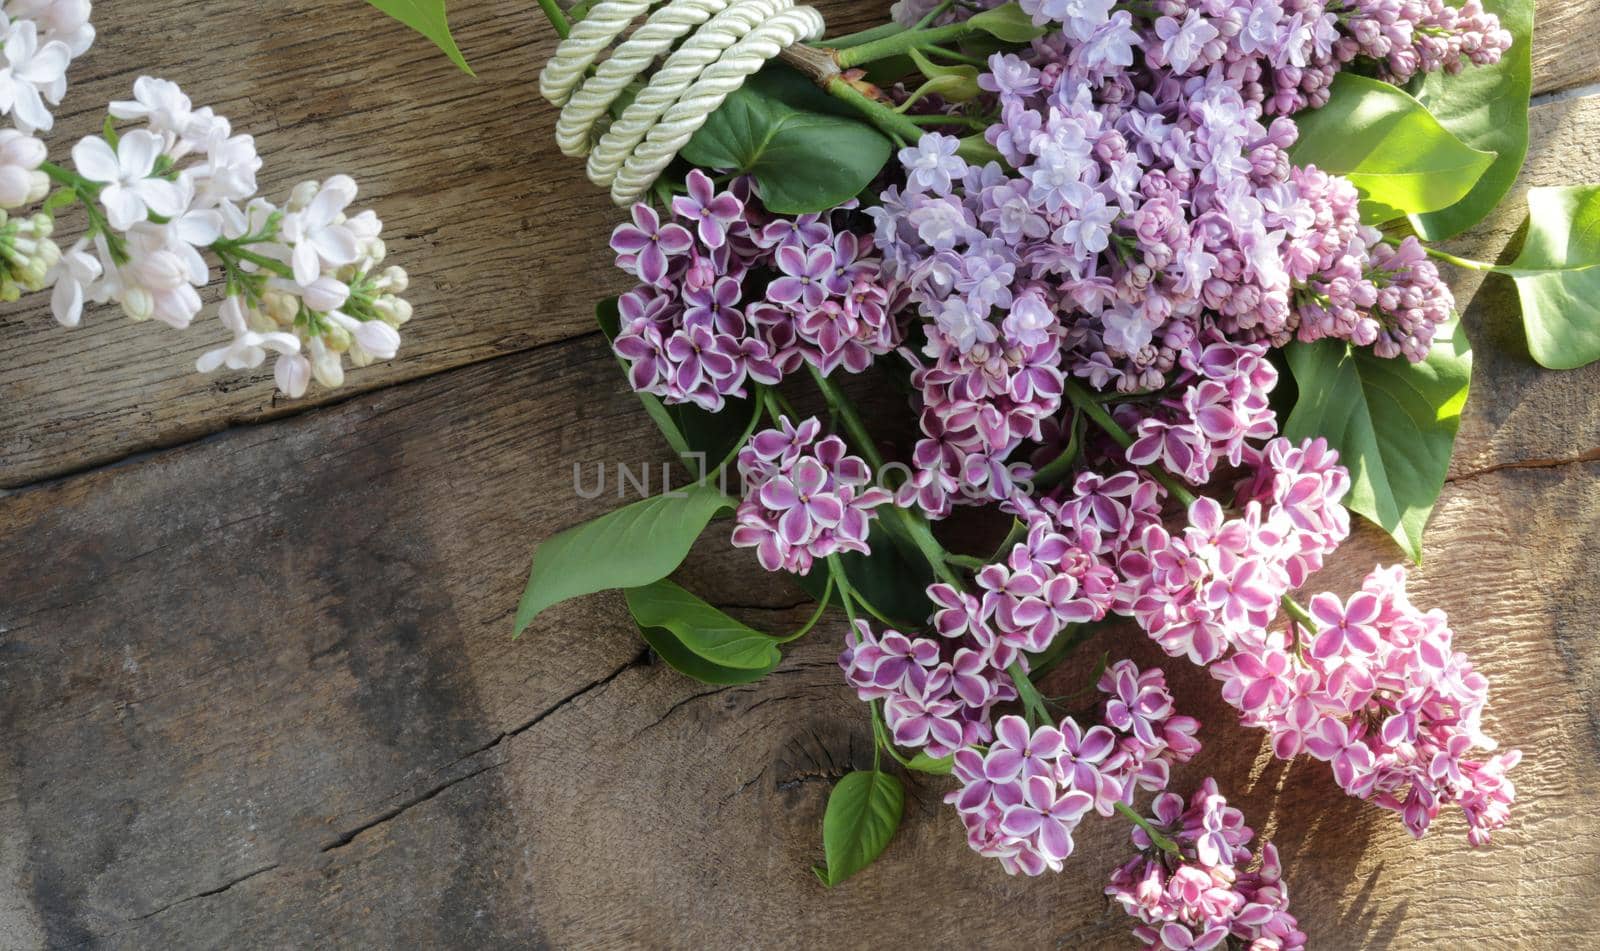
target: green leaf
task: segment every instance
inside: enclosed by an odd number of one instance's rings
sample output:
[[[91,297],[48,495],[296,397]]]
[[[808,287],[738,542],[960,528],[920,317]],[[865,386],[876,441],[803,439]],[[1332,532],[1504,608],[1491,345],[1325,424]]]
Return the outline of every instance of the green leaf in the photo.
[[[813,869],[827,887],[834,887],[874,861],[887,845],[900,823],[903,810],[904,792],[899,780],[888,774],[875,770],[868,772],[853,772],[844,776],[831,792],[824,818],[824,842],[826,869]]]
[[[1600,185],[1530,188],[1527,194],[1529,218],[1522,250],[1510,266],[1496,270],[1513,278],[1520,298],[1530,353],[1539,364],[1552,369],[1574,369],[1600,358],[1600,266],[1600,209]]]
[[[640,628],[641,636],[654,652],[675,670],[695,680],[714,685],[734,685],[750,683],[762,679],[771,669],[742,669],[721,667],[703,659],[683,645],[671,632],[661,628]]]
[[[776,63],[749,78],[743,86],[727,98],[683,149],[682,158],[698,167],[752,174],[759,185],[762,201],[769,211],[782,214],[799,214],[825,211],[861,193],[879,173],[890,158],[891,142],[872,127],[840,112],[835,101],[793,70]]]
[[[1438,242],[1462,233],[1484,219],[1509,191],[1522,166],[1528,148],[1531,83],[1531,53],[1534,18],[1534,0],[1484,0],[1485,10],[1498,16],[1502,26],[1513,34],[1513,46],[1492,66],[1469,66],[1453,76],[1440,70],[1427,74],[1416,97],[1447,129],[1471,147],[1498,153],[1496,158],[1465,198],[1439,211],[1411,216],[1411,223],[1422,239]]]
[[[445,0],[367,0],[371,5],[409,27],[434,43],[461,69],[470,75],[475,75],[457,46],[450,32],[447,20]]]
[[[1496,156],[1472,148],[1450,133],[1415,99],[1392,85],[1342,72],[1333,81],[1330,101],[1320,109],[1303,111],[1294,117],[1301,133],[1289,156],[1297,165],[1313,164],[1324,171],[1348,177],[1363,193],[1363,220],[1373,224],[1409,214],[1434,211],[1452,206],[1470,192]]]
[[[1285,351],[1301,395],[1285,426],[1285,434],[1292,440],[1325,436],[1351,474],[1352,486],[1345,505],[1391,533],[1414,560],[1421,562],[1423,528],[1442,488],[1470,380],[1471,352],[1458,320],[1441,327],[1426,361],[1413,365],[1401,357],[1385,359],[1337,340],[1290,344]]]
[[[673,450],[696,477],[707,476],[722,461],[728,459],[741,446],[750,421],[762,408],[754,399],[730,399],[721,412],[712,413],[692,404],[665,404],[654,395],[640,392],[636,395]],[[614,341],[619,331],[618,298],[610,297],[597,304],[596,320],[608,342]],[[704,457],[701,466],[691,465],[690,460],[698,455]],[[626,363],[619,358],[619,363],[626,368]]]
[[[781,660],[776,639],[741,623],[669,580],[664,579],[647,586],[628,589],[625,594],[629,609],[642,628],[662,628],[673,634],[679,643],[701,658],[723,668],[769,671]]]
[[[712,485],[696,484],[679,491],[645,499],[558,534],[544,541],[535,552],[531,574],[516,615],[516,632],[519,636],[537,615],[550,606],[567,599],[613,588],[631,588],[651,584],[676,569],[708,522],[720,510],[733,507],[734,501]]]
[[[953,770],[953,755],[940,758],[933,758],[923,751],[918,751],[905,766],[910,769],[937,775],[950,775]]]
[[[968,20],[969,25],[1001,40],[1012,43],[1024,43],[1045,35],[1045,28],[1035,25],[1030,15],[1023,11],[1017,3],[1013,2],[978,14]]]
[[[841,554],[839,559],[851,588],[884,615],[905,627],[920,627],[932,612],[932,604],[927,598],[926,589],[934,580],[928,564],[919,552],[882,526],[875,519],[869,532],[870,556],[852,552]],[[809,574],[795,577],[801,587],[814,598],[821,598],[827,581],[826,565],[818,564]],[[830,600],[836,607],[841,603],[836,593]]]

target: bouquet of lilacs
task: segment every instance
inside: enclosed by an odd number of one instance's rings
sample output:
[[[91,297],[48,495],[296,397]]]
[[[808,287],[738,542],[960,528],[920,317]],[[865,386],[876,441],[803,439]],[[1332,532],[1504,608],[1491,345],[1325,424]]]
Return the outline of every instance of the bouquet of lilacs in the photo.
[[[187,328],[206,306],[201,294],[220,272],[222,288],[216,312],[231,340],[199,357],[199,372],[258,367],[273,352],[277,387],[292,398],[303,395],[312,379],[329,389],[342,384],[346,357],[354,367],[395,357],[400,341],[398,328],[412,317],[404,269],[381,266],[386,254],[379,218],[371,211],[355,213],[356,183],[346,174],[300,184],[281,205],[257,195],[257,174],[263,164],[251,135],[235,133],[229,120],[208,107],[197,108],[175,83],[146,76],[135,81],[132,100],[110,102],[102,133],[81,138],[70,150],[70,165],[51,163],[42,136],[54,127],[51,110],[66,94],[68,68],[95,40],[89,0],[8,0],[0,11],[5,67],[0,73],[0,110],[13,124],[0,133],[0,300],[17,301],[25,293],[49,290],[51,311],[62,327],[78,327],[86,304],[116,304],[133,321],[155,320],[177,329]],[[57,216],[78,205],[88,226],[66,250],[56,240]]]
[[[1113,619],[1132,620],[1173,660],[1209,670],[1224,701],[1282,757],[1325,761],[1337,788],[1395,815],[1417,837],[1448,810],[1478,847],[1509,821],[1517,750],[1501,750],[1482,728],[1488,681],[1456,646],[1446,615],[1409,599],[1405,567],[1374,567],[1356,591],[1321,591],[1315,575],[1350,533],[1352,512],[1382,527],[1414,559],[1446,472],[1471,362],[1439,264],[1503,273],[1517,282],[1532,356],[1557,369],[1600,358],[1583,299],[1600,247],[1584,224],[1600,212],[1600,188],[1532,189],[1525,247],[1509,267],[1465,260],[1433,246],[1481,221],[1509,191],[1527,148],[1531,3],[1427,0],[905,0],[882,27],[821,42],[822,18],[785,0],[604,0],[573,10],[542,0],[561,41],[540,86],[561,111],[556,140],[630,211],[610,242],[634,288],[600,305],[600,325],[654,422],[703,478],[543,541],[517,616],[519,633],[556,601],[619,587],[649,646],[683,674],[716,684],[753,682],[832,606],[849,622],[838,664],[873,724],[874,769],[845,775],[827,804],[819,879],[834,886],[881,853],[899,823],[904,791],[888,764],[951,777],[946,800],[973,848],[1015,875],[1062,870],[1090,813],[1131,822],[1132,851],[1106,884],[1144,944],[1180,948],[1303,946],[1274,847],[1261,844],[1214,780],[1172,789],[1173,767],[1200,757],[1196,720],[1177,709],[1163,670],[1107,656],[1085,687],[1096,702],[1068,712],[1039,685]],[[731,541],[815,594],[818,612],[800,631],[775,636],[744,625],[668,579],[713,517],[732,512]],[[839,381],[857,374],[908,402],[901,429],[876,402],[871,427]],[[942,523],[960,508],[987,513],[1001,545],[977,555]],[[910,451],[886,456],[892,437],[916,427]],[[411,22],[456,53],[437,19]],[[827,408],[820,416],[795,409],[805,388]]]

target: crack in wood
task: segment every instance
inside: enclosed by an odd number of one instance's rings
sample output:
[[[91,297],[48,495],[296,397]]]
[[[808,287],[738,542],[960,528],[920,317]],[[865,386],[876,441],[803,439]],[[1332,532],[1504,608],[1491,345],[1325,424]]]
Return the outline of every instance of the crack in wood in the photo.
[[[126,919],[130,923],[154,917],[180,905],[199,899],[223,893],[237,885],[256,877],[279,868],[281,864],[276,862],[259,868],[233,879],[221,885],[163,905],[151,911]]]
[[[632,659],[611,673],[568,695],[522,724],[502,732],[489,742],[458,757],[446,766],[434,771],[433,775],[448,771],[468,760],[493,750],[510,739],[518,736],[582,697],[609,684],[627,671],[647,662],[651,653],[646,647]],[[435,798],[453,786],[505,764],[506,760],[499,760],[453,778],[403,802],[356,826],[319,848],[319,852],[327,853],[347,846],[363,833],[395,818],[414,807]]]
[[[349,846],[358,836],[397,817],[412,808],[435,798],[452,787],[505,764],[505,760],[485,765],[439,785],[420,795],[411,798],[346,832],[333,841],[321,846],[318,852],[327,853]]]
[[[1559,458],[1539,458],[1523,460],[1515,460],[1493,464],[1461,474],[1446,477],[1446,484],[1460,483],[1505,470],[1528,469],[1554,469],[1572,465],[1577,465],[1600,462],[1600,448],[1594,448],[1576,456]]]

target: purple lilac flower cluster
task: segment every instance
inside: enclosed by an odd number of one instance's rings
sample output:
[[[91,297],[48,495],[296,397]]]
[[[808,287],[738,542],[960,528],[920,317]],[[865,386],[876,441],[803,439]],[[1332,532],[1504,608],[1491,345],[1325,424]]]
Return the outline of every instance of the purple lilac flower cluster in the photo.
[[[1199,749],[1196,720],[1176,714],[1161,670],[1141,670],[1124,660],[1106,671],[1096,686],[1108,697],[1100,707],[1101,721],[1086,728],[1071,717],[1031,730],[1022,718],[1008,715],[995,722],[995,742],[982,752],[970,746],[955,751],[953,773],[962,785],[945,796],[957,809],[968,832],[969,845],[980,854],[998,859],[1010,874],[1041,875],[1046,869],[1058,871],[1073,849],[1072,831],[1090,810],[1109,816],[1118,803],[1130,804],[1137,789],[1164,790],[1171,764],[1187,762]]]
[[[1493,64],[1510,46],[1512,37],[1478,0],[1468,0],[1458,9],[1441,0],[1231,0],[1156,0],[1138,14],[1117,7],[1112,0],[1019,0],[1038,25],[1059,24],[1064,34],[1091,48],[1100,48],[1131,63],[1137,50],[1148,67],[1167,70],[1173,76],[1230,84],[1269,115],[1286,115],[1326,103],[1333,78],[1342,67],[1359,58],[1375,61],[1382,78],[1402,85],[1418,72],[1458,71],[1468,64]]]
[[[1179,362],[1184,375],[1178,378],[1167,396],[1137,414],[1132,428],[1136,439],[1126,452],[1127,461],[1139,466],[1158,465],[1196,486],[1210,482],[1218,464],[1225,459],[1230,466],[1256,465],[1261,459],[1255,443],[1271,438],[1277,431],[1276,419],[1268,398],[1277,381],[1277,371],[1267,359],[1265,344],[1231,344],[1209,329],[1199,345],[1184,349]]]
[[[1378,569],[1348,601],[1324,592],[1311,600],[1309,625],[1292,620],[1286,629],[1271,629],[1284,594],[1303,585],[1349,532],[1348,513],[1340,504],[1351,477],[1320,438],[1296,446],[1280,438],[1266,444],[1258,472],[1241,487],[1239,515],[1230,518],[1214,499],[1200,498],[1188,507],[1188,526],[1176,534],[1148,518],[1139,532],[1118,534],[1129,541],[1117,560],[1117,612],[1130,614],[1169,653],[1208,666],[1244,723],[1267,730],[1277,756],[1287,759],[1305,752],[1332,765],[1335,780],[1346,793],[1398,812],[1410,831],[1419,837],[1445,804],[1457,803],[1467,816],[1469,842],[1481,846],[1508,821],[1515,788],[1505,775],[1521,758],[1516,750],[1483,758],[1474,753],[1497,748],[1480,727],[1488,683],[1451,644],[1452,634],[1442,611],[1417,611],[1406,598],[1403,569]],[[1085,512],[1083,499],[1057,506],[1058,518]]]
[[[886,275],[904,286],[921,316],[925,347],[901,350],[913,361],[925,439],[916,451],[917,475],[901,498],[941,517],[959,495],[1003,499],[1013,491],[1006,459],[1024,441],[1040,439],[1061,405],[1064,374],[1130,393],[1171,384],[1197,342],[1272,343],[1337,337],[1420,361],[1455,302],[1414,238],[1391,250],[1376,230],[1360,225],[1355,189],[1343,179],[1290,165],[1286,150],[1298,133],[1287,117],[1263,124],[1257,109],[1230,84],[1180,80],[1161,69],[1131,70],[1128,56],[1063,35],[1037,43],[1030,58],[996,54],[981,82],[996,94],[1002,120],[988,130],[989,140],[1017,172],[965,163],[953,138],[932,133],[900,154],[906,185],[886,189],[872,215]]]
[[[1397,567],[1371,572],[1360,590],[1345,601],[1324,592],[1310,602],[1311,625],[1292,624],[1287,634],[1244,646],[1211,668],[1227,701],[1239,709],[1244,723],[1266,729],[1278,756],[1286,758],[1305,752],[1332,765],[1335,779],[1346,792],[1399,813],[1411,833],[1419,838],[1444,805],[1455,802],[1468,819],[1470,843],[1481,846],[1508,821],[1515,788],[1505,775],[1521,758],[1516,750],[1478,759],[1473,750],[1493,751],[1497,744],[1482,731],[1481,718],[1487,699],[1487,681],[1452,644],[1452,634],[1443,611],[1418,611],[1406,597],[1404,568]]]
[[[1016,700],[1017,693],[1002,664],[996,664],[996,642],[991,632],[981,625],[938,627],[938,637],[911,637],[891,629],[875,635],[865,621],[856,622],[839,661],[847,681],[864,701],[883,700],[884,719],[896,744],[909,749],[921,749],[934,758],[946,757],[960,749],[986,743],[992,738],[991,712],[996,705]]]
[[[672,403],[692,403],[710,411],[718,411],[729,397],[744,397],[747,380],[773,385],[808,362],[826,374],[841,366],[857,373],[897,344],[894,292],[883,276],[871,239],[845,228],[853,204],[824,215],[770,216],[759,206],[746,179],[737,180],[728,191],[718,192],[705,173],[694,169],[687,177],[687,194],[674,198],[669,222],[644,203],[634,206],[631,222],[617,226],[610,239],[619,266],[642,282],[619,299],[620,331],[613,348],[629,364],[632,387]]]
[[[768,571],[784,570],[803,575],[808,573],[815,560],[846,551],[868,552],[867,537],[874,508],[891,500],[888,491],[872,485],[872,471],[863,459],[848,454],[845,443],[836,435],[818,439],[822,427],[816,418],[808,418],[796,425],[783,416],[777,428],[756,433],[738,455],[738,469],[747,491],[737,510],[732,542],[737,547],[755,547],[760,562]]]
[[[1176,533],[1159,524],[1149,526],[1118,559],[1118,611],[1132,616],[1171,656],[1185,656],[1201,666],[1215,661],[1236,644],[1258,642],[1277,615],[1281,598],[1297,587],[1349,533],[1348,512],[1338,503],[1348,488],[1349,476],[1320,438],[1296,447],[1280,437],[1267,445],[1265,466],[1276,466],[1272,497],[1246,501],[1238,515],[1230,518],[1217,500],[1202,496],[1188,507],[1188,525]]]
[[[1293,951],[1305,947],[1306,937],[1288,908],[1288,893],[1275,847],[1264,843],[1258,868],[1250,872],[1241,869],[1252,860],[1248,844],[1254,835],[1238,810],[1228,805],[1213,779],[1207,778],[1186,803],[1177,793],[1162,793],[1152,803],[1152,825],[1179,846],[1181,857],[1155,847],[1144,828],[1135,828],[1131,837],[1141,853],[1114,872],[1105,891],[1139,924],[1132,933],[1146,946],[1182,951],[1206,951],[1225,946],[1271,951]]]
[[[998,100],[1001,118],[987,136],[1018,174],[966,166],[951,138],[932,134],[901,154],[907,186],[888,189],[874,215],[887,269],[907,286],[927,325],[928,342],[914,377],[923,395],[925,444],[918,449],[918,476],[901,497],[942,516],[957,489],[1001,499],[1011,490],[1003,460],[1059,409],[1062,370],[1126,391],[1160,388],[1188,343],[1213,324],[1234,341],[1341,338],[1420,361],[1454,302],[1414,238],[1395,251],[1359,222],[1356,191],[1346,180],[1290,165],[1285,151],[1298,134],[1286,114],[1323,101],[1337,66],[1363,53],[1389,62],[1394,75],[1498,59],[1510,38],[1482,8],[1386,0],[1328,10],[1315,0],[1158,2],[1147,21],[1104,0],[1030,0],[1023,6],[1037,21],[1061,26],[1026,57],[996,55],[980,81]],[[932,5],[911,3],[896,12],[904,19],[921,17]],[[1400,42],[1427,52],[1400,53]]]

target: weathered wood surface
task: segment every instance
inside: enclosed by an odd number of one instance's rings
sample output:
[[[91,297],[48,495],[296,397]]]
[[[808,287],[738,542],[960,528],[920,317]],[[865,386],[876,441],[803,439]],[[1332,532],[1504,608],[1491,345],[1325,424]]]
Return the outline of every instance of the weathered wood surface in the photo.
[[[475,68],[477,80],[457,71],[428,43],[359,0],[297,0],[265,6],[251,0],[208,0],[203,14],[190,0],[141,0],[136,6],[97,8],[101,39],[73,68],[73,83],[50,140],[54,157],[65,157],[78,137],[99,130],[107,100],[129,98],[135,77],[150,73],[179,82],[195,101],[232,118],[236,131],[253,133],[266,163],[260,177],[264,194],[282,197],[299,181],[346,171],[363,187],[358,202],[379,212],[393,260],[409,270],[418,318],[405,329],[401,360],[350,375],[346,387],[293,402],[275,393],[269,373],[202,377],[193,372],[194,359],[226,337],[211,318],[182,334],[159,326],[131,324],[113,308],[86,315],[84,327],[65,332],[50,318],[47,296],[35,306],[7,305],[0,314],[6,356],[0,373],[0,488],[12,487],[210,433],[232,424],[302,411],[316,404],[590,332],[594,299],[606,288],[621,289],[605,245],[618,213],[603,192],[587,183],[580,163],[559,154],[551,137],[556,112],[537,94],[537,74],[554,46],[553,33],[529,0],[479,0],[450,7],[458,41]],[[819,4],[833,28],[844,33],[876,21],[880,5],[834,0]],[[223,34],[197,46],[172,42],[201,28]],[[1547,81],[1566,84],[1565,68],[1556,68]]]
[[[717,690],[686,681],[642,652],[612,594],[552,609],[519,644],[508,639],[512,608],[535,541],[616,503],[574,498],[572,463],[663,461],[659,440],[594,338],[555,342],[585,328],[605,208],[545,146],[549,117],[533,118],[533,16],[521,6],[457,4],[463,45],[498,93],[463,85],[366,13],[287,6],[232,54],[260,71],[249,80],[171,71],[225,111],[277,116],[269,153],[293,153],[280,186],[316,169],[381,167],[379,201],[435,310],[417,323],[412,353],[363,387],[435,375],[0,498],[0,948],[341,946],[1127,946],[1125,921],[1098,895],[1103,876],[1122,855],[1124,826],[1091,820],[1066,875],[1015,881],[965,850],[936,780],[915,778],[905,826],[880,864],[835,892],[818,889],[805,867],[820,858],[819,825],[830,782],[869,754],[867,721],[832,666],[842,627],[827,623],[759,685]],[[1594,638],[1600,552],[1600,367],[1556,375],[1526,366],[1504,289],[1489,283],[1464,308],[1479,362],[1452,478],[1432,524],[1416,599],[1451,609],[1460,640],[1495,684],[1491,732],[1524,751],[1516,822],[1488,852],[1471,853],[1451,817],[1418,845],[1388,816],[1343,798],[1317,763],[1275,764],[1220,705],[1207,678],[1169,663],[1181,704],[1206,720],[1204,764],[1282,848],[1301,920],[1322,947],[1588,946],[1600,927],[1600,650]],[[263,385],[191,389],[151,327],[59,331],[37,314],[0,318],[0,332],[27,339],[33,376],[0,368],[0,456],[18,483],[275,413]],[[708,532],[681,580],[776,629],[802,617],[801,595]],[[1524,185],[1600,179],[1600,99],[1543,105]],[[171,49],[159,39],[195,15],[163,1],[122,32],[108,23],[99,68],[136,61],[108,50],[144,48],[151,71]],[[386,103],[385,121],[453,123],[460,138],[449,160],[422,129],[381,140],[344,113],[365,101]],[[1399,552],[1365,530],[1318,581],[1339,590]],[[1541,13],[1569,42],[1546,68],[1594,61],[1571,6]],[[348,68],[385,77],[353,90],[326,64],[328,44],[350,50]],[[1461,246],[1491,256],[1510,238],[1514,211]],[[133,73],[79,84],[73,103],[104,99]],[[1156,659],[1132,632],[1114,646]],[[1561,87],[1596,78],[1562,72]]]
[[[192,372],[193,360],[222,339],[211,319],[182,334],[157,326],[131,324],[113,309],[90,314],[84,326],[68,333],[55,325],[44,302],[0,308],[7,357],[0,371],[0,488],[13,487],[197,437],[236,424],[302,411],[320,403],[590,332],[590,308],[598,291],[619,286],[603,248],[616,212],[550,140],[554,111],[536,95],[536,75],[552,46],[551,33],[527,0],[484,0],[452,6],[457,36],[479,75],[476,81],[454,70],[429,45],[356,0],[295,0],[265,8],[247,0],[215,0],[206,5],[204,28],[220,33],[202,56],[171,40],[202,28],[195,6],[183,0],[143,0],[134,8],[100,8],[101,39],[73,71],[73,85],[51,140],[55,156],[65,156],[77,137],[97,130],[106,100],[128,97],[134,77],[145,72],[170,78],[256,136],[267,163],[260,178],[267,194],[284,195],[297,181],[347,171],[362,184],[361,202],[379,211],[394,258],[411,272],[418,319],[406,328],[401,360],[351,374],[344,389],[290,402],[275,394],[268,372],[201,377]],[[1535,50],[1537,92],[1571,89],[1600,77],[1600,46],[1584,36],[1600,19],[1600,0],[1543,5]],[[836,34],[877,22],[888,3],[829,0],[818,3]]]

